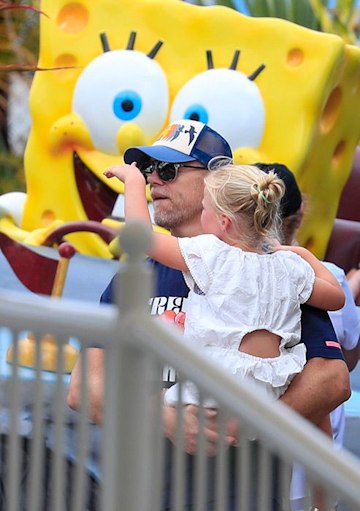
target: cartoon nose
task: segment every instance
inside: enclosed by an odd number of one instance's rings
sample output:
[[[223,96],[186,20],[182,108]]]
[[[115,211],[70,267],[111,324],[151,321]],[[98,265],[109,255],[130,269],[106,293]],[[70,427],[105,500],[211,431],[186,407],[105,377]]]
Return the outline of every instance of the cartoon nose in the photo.
[[[142,129],[135,123],[128,122],[122,125],[119,129],[116,135],[116,142],[118,149],[119,147],[120,154],[124,154],[126,150],[130,147],[135,146],[146,145],[147,141]]]

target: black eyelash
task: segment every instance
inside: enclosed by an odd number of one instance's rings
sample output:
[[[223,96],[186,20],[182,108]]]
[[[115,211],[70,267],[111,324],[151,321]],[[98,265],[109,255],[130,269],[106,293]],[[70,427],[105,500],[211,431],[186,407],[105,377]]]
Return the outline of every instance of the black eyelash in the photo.
[[[136,36],[136,32],[134,31],[133,30],[130,34],[128,42],[126,49],[129,50],[133,50],[134,48]]]
[[[248,80],[254,81],[260,73],[264,70],[266,66],[262,63],[255,71],[248,76]],[[206,50],[207,66],[208,70],[214,69],[214,64],[213,60],[212,51],[210,50]],[[231,70],[236,70],[240,54],[240,50],[235,50],[234,56],[229,68]]]
[[[100,33],[100,37],[103,50],[104,53],[110,51],[111,51],[110,48],[107,36],[105,32],[101,32],[103,33]]]
[[[261,64],[252,74],[248,76],[248,79],[252,81],[254,81],[260,73],[264,70],[266,66],[263,64]]]
[[[212,54],[211,50],[207,50],[206,52],[207,62],[208,70],[212,69],[214,68]]]
[[[240,54],[240,50],[235,50],[234,56],[231,64],[229,69],[233,70],[237,70],[236,69]]]
[[[111,51],[107,36],[105,32],[102,32],[100,35],[101,42],[103,50],[104,53],[110,51]],[[159,40],[147,55],[150,59],[154,59],[156,55],[160,49],[163,44],[163,41]],[[137,35],[135,31],[131,31],[128,42],[126,48],[126,50],[133,50],[135,45],[136,35]]]
[[[163,44],[163,41],[159,40],[154,47],[147,55],[149,58],[153,59],[156,55],[160,49]]]

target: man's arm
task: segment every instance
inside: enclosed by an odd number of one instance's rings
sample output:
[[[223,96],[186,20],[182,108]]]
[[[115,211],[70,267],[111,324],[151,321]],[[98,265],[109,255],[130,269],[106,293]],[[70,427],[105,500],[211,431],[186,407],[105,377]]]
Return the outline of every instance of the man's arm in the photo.
[[[302,371],[292,381],[289,387],[280,399],[284,403],[316,425],[320,423],[326,415],[350,397],[351,393],[349,377],[349,372],[346,363],[340,359],[328,359],[315,357],[309,360]]]
[[[309,360],[302,372],[295,377],[288,389],[281,399],[286,404],[315,424],[319,424],[328,413],[350,397],[349,373],[345,362],[340,359],[330,359],[314,358]],[[89,382],[90,416],[95,423],[101,424],[103,416],[102,403],[103,399],[104,353],[101,348],[88,348],[87,354]],[[184,408],[185,444],[185,451],[191,454],[196,453],[198,438],[198,409],[194,406],[188,406]],[[80,402],[80,363],[78,362],[73,370],[67,400],[68,404],[71,408],[78,409]],[[217,412],[206,410],[206,425],[204,433],[209,444],[215,450],[215,445],[218,439],[217,420]],[[163,414],[164,428],[165,435],[174,441],[176,418],[176,409],[164,406]],[[237,431],[237,423],[228,424],[228,430],[226,440],[230,445],[236,441]],[[207,449],[211,453],[211,447]]]
[[[350,397],[349,373],[345,362],[341,359],[329,359],[316,357],[308,361],[302,372],[295,377],[287,390],[280,399],[298,413],[316,425],[320,425],[326,418],[328,413]],[[198,419],[198,410],[196,406],[190,405],[184,408],[185,439],[184,437],[185,450],[190,454],[195,454],[197,450],[199,428]],[[205,426],[204,433],[208,442],[207,449],[209,454],[214,454],[217,449],[217,442],[219,438],[216,410],[205,410]],[[176,418],[176,408],[165,407],[164,414],[164,424],[166,436],[174,441]],[[227,424],[227,432],[225,440],[228,445],[232,445],[236,442],[238,434],[238,425],[236,420],[229,420]]]
[[[86,350],[87,354],[87,377],[90,405],[90,417],[95,423],[100,424],[102,423],[103,415],[103,406],[104,374],[104,351],[100,348],[89,348]],[[67,402],[68,406],[76,410],[80,408],[81,392],[81,372],[80,361],[78,360],[72,372],[67,398]]]
[[[294,378],[286,392],[282,397],[282,401],[309,420],[315,424],[319,424],[328,413],[350,397],[349,373],[345,362],[339,358],[320,358],[318,353],[308,361],[303,371]],[[99,425],[102,421],[102,411],[104,367],[104,351],[99,348],[88,348],[87,354],[89,382],[90,416]],[[187,452],[194,452],[197,441],[197,407],[185,407],[186,440],[188,445]],[[71,408],[78,409],[80,402],[80,365],[78,362],[72,373],[67,401]],[[164,407],[164,423],[166,436],[172,438],[174,432],[176,409]],[[206,424],[205,433],[208,441],[214,442],[217,435],[216,414],[206,414]],[[229,428],[228,435],[228,442],[232,444],[237,433]],[[314,335],[313,324],[308,316],[311,311],[307,311],[307,326]]]

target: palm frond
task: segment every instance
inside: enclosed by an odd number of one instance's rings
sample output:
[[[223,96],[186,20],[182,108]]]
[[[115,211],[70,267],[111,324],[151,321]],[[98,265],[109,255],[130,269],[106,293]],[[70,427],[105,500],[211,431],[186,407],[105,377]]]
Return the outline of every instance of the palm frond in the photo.
[[[46,16],[47,17],[49,16],[44,12],[34,6],[30,5],[22,4],[15,4],[7,2],[0,0],[0,11],[5,10],[9,10],[14,9],[18,10],[20,9],[33,11]]]

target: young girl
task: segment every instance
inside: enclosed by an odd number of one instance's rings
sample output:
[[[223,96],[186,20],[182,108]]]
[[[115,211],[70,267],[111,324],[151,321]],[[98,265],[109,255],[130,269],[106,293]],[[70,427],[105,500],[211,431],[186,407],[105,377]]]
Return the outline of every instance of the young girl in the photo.
[[[271,241],[277,237],[280,201],[284,191],[284,183],[273,173],[266,174],[255,166],[237,166],[229,163],[206,175],[201,222],[204,234],[190,238],[178,238],[154,231],[154,241],[148,255],[163,264],[181,270],[190,289],[184,332],[186,340],[203,348],[205,353],[241,381],[256,381],[272,396],[277,398],[284,393],[292,378],[301,371],[306,361],[304,344],[300,344],[300,304],[306,302],[322,309],[335,310],[344,305],[344,294],[336,279],[309,251],[300,247],[277,247],[270,251]],[[115,176],[125,183],[125,220],[141,219],[151,225],[146,199],[144,178],[134,163],[110,168],[103,173],[109,178]],[[194,385],[187,381],[183,386],[182,402],[186,404],[198,404],[199,398]],[[176,385],[168,390],[165,397],[167,404],[175,404],[178,400],[178,390]],[[216,405],[213,401],[206,401],[204,406],[211,407]]]

